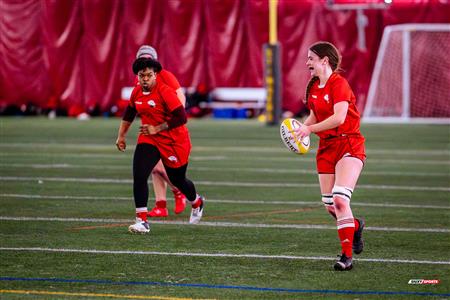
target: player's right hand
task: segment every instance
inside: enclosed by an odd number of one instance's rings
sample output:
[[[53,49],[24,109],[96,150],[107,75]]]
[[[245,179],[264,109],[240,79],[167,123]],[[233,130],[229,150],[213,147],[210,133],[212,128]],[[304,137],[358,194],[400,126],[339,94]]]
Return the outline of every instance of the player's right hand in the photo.
[[[292,133],[294,133],[300,140],[307,136],[309,136],[311,133],[311,128],[310,130],[309,126],[303,125],[293,129]]]
[[[125,138],[122,138],[118,137],[116,141],[116,145],[118,150],[122,152],[124,152],[126,148],[126,143]]]

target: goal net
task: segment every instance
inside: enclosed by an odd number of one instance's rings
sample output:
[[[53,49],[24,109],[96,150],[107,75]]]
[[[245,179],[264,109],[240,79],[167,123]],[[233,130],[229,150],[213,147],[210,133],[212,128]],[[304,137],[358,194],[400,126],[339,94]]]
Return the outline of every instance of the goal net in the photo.
[[[363,122],[389,122],[450,123],[450,24],[404,24],[400,25],[387,26],[384,31],[371,80],[367,101],[363,116]]]

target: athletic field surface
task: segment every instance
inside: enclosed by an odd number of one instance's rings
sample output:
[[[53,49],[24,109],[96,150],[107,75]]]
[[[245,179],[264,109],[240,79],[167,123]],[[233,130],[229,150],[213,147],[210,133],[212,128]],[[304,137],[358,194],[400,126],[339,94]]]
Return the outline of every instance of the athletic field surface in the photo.
[[[351,201],[354,215],[365,219],[365,250],[355,258],[353,271],[335,272],[333,266],[340,251],[335,221],[329,216],[322,204],[315,166],[316,137],[312,137],[311,151],[305,155],[293,154],[281,143],[278,126],[271,127],[253,120],[222,120],[212,119],[188,120],[193,145],[187,176],[195,182],[198,192],[206,197],[203,220],[197,225],[188,224],[190,207],[178,216],[173,213],[173,194],[168,190],[169,218],[151,220],[151,232],[145,236],[127,233],[128,226],[134,222],[134,204],[132,196],[132,161],[139,121],[135,121],[128,135],[126,153],[117,152],[115,144],[120,119],[95,118],[91,120],[1,117],[0,126],[0,299],[333,299],[450,299],[450,125],[362,125],[368,159]],[[149,209],[154,203],[152,188]]]

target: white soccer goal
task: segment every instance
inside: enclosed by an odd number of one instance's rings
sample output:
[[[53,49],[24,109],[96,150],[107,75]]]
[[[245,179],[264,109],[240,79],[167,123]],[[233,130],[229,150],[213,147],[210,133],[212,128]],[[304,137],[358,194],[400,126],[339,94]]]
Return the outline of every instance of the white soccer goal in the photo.
[[[404,24],[385,27],[370,84],[367,101],[363,116],[363,122],[388,123],[439,123],[450,124],[450,24]]]

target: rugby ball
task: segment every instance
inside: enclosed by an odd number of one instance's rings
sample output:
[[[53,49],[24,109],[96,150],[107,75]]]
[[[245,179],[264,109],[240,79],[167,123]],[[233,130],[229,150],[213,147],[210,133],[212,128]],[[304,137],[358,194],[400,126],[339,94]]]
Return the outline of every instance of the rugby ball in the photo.
[[[293,130],[303,125],[295,119],[291,118],[286,118],[288,119],[283,120],[280,126],[280,135],[283,142],[288,149],[293,152],[297,154],[304,154],[308,152],[310,147],[310,140],[309,135],[300,140],[293,132]]]

